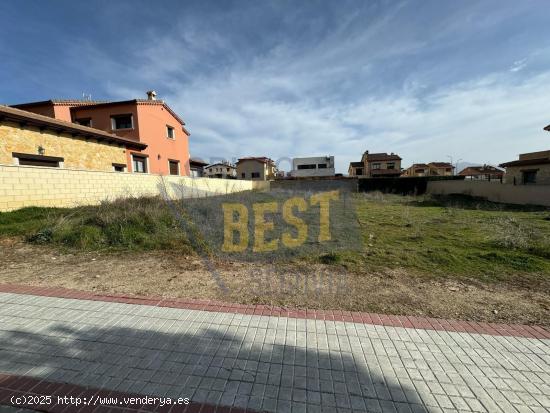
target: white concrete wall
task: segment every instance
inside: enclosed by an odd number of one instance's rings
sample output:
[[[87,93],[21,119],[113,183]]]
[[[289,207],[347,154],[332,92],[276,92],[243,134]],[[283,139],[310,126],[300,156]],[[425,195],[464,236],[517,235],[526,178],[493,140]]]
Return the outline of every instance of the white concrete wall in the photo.
[[[511,185],[485,181],[459,180],[448,181],[429,181],[427,187],[426,193],[440,195],[461,194],[485,198],[490,201],[505,203],[527,205],[537,205],[550,206],[550,185]]]
[[[225,194],[256,189],[261,190],[269,190],[269,182],[246,181],[208,178],[196,178],[134,173],[100,172],[96,171],[25,166],[0,165],[0,211],[7,211],[29,206],[70,207],[81,205],[90,205],[97,204],[102,201],[131,196],[152,196],[161,195],[173,198],[190,197],[201,197]]]

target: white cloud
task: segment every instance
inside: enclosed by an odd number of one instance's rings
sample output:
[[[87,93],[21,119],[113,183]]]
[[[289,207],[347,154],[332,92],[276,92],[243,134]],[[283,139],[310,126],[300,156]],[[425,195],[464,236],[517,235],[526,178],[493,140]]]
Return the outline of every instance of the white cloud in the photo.
[[[524,59],[518,60],[514,62],[510,68],[510,71],[513,72],[517,72],[523,69],[527,66],[527,60],[526,58]]]
[[[348,162],[358,159],[364,150],[399,153],[404,159],[404,164],[437,160],[447,160],[447,155],[473,162],[489,162],[495,164],[514,159],[518,153],[550,148],[550,138],[542,129],[550,120],[550,105],[547,97],[550,92],[550,71],[516,82],[504,73],[491,74],[476,80],[440,89],[427,95],[417,94],[418,88],[404,88],[401,92],[383,97],[367,95],[353,103],[315,99],[323,94],[322,90],[311,97],[287,101],[278,100],[273,97],[287,89],[310,90],[317,85],[317,79],[308,80],[300,74],[266,78],[254,69],[231,73],[230,77],[213,78],[206,83],[196,82],[181,88],[169,97],[170,102],[182,112],[193,134],[191,138],[191,151],[204,157],[225,155],[229,157],[264,155],[276,158],[310,155],[334,154],[337,158],[337,167],[340,172],[346,172]]]
[[[413,96],[389,97],[382,100],[370,99],[348,111],[345,119],[355,121],[363,119],[373,132],[375,149],[399,152],[409,163],[418,161],[445,160],[446,155],[453,155],[470,161],[498,163],[515,158],[518,153],[550,147],[550,138],[542,129],[550,120],[550,107],[547,97],[550,92],[550,71],[514,85],[506,75],[491,75],[474,82],[468,82],[442,90],[420,100]],[[396,137],[393,141],[387,137],[393,132]]]
[[[490,16],[476,8],[459,8],[459,12],[434,21],[432,30],[416,21],[411,23],[406,19],[395,22],[403,6],[391,7],[376,18],[368,21],[362,14],[349,14],[313,43],[297,41],[294,37],[280,36],[264,50],[239,48],[246,44],[215,32],[212,25],[203,30],[200,21],[191,18],[165,34],[149,32],[131,62],[110,59],[99,49],[79,46],[74,55],[99,80],[109,79],[110,97],[126,99],[153,87],[185,119],[191,132],[190,147],[193,156],[231,158],[254,155],[276,158],[312,155],[335,155],[338,172],[346,172],[348,163],[359,159],[364,150],[400,153],[406,167],[413,162],[446,161],[447,155],[473,162],[498,164],[515,158],[518,153],[550,148],[550,136],[541,129],[550,122],[550,71],[536,73],[532,68],[543,58],[534,51],[524,51],[529,59],[529,70],[525,70],[528,59],[518,60],[501,72],[473,74],[475,63],[463,58],[463,67],[456,67],[456,62],[462,62],[458,49],[452,56],[455,60],[447,65],[438,53],[453,49],[472,35],[463,26],[488,31],[513,18],[524,9],[509,9]],[[446,70],[454,70],[455,79],[446,79]],[[244,21],[249,18],[236,12],[236,17]],[[470,80],[458,79],[465,72]],[[292,23],[292,16],[284,16]]]

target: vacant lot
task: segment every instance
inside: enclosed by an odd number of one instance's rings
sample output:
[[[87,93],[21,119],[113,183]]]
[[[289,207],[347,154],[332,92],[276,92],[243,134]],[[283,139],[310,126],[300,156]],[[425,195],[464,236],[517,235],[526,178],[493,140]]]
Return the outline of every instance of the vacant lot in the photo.
[[[463,198],[444,198],[436,199],[375,195],[360,196],[357,204],[357,212],[366,244],[366,256],[363,262],[370,268],[402,268],[416,271],[425,275],[437,277],[463,277],[486,281],[512,280],[517,278],[546,279],[550,276],[550,210],[539,208],[525,209]]]
[[[277,252],[257,258],[258,254],[231,255],[218,253],[223,233],[220,200],[188,200],[186,204],[169,205],[157,199],[133,199],[99,206],[68,209],[30,208],[0,215],[0,282],[61,286],[105,292],[220,299],[240,302],[316,308],[326,308],[492,321],[550,324],[550,212],[546,210],[528,210],[463,199],[435,199],[359,194],[334,207],[331,217],[335,241],[318,249],[311,240],[317,236],[318,227],[298,253]],[[292,194],[247,194],[224,198],[222,202],[282,202]],[[312,209],[301,218],[316,217],[317,211]]]

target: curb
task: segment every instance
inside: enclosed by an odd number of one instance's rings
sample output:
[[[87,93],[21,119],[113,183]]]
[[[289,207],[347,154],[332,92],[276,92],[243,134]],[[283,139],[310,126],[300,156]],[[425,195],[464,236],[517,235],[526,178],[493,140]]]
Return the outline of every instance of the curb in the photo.
[[[543,327],[534,325],[506,324],[440,319],[427,317],[401,316],[371,313],[334,310],[287,309],[282,307],[263,305],[248,305],[212,300],[205,300],[153,297],[132,296],[119,294],[100,294],[57,287],[47,287],[5,284],[0,284],[0,292],[72,299],[88,300],[184,309],[252,315],[348,322],[394,327],[432,330],[461,333],[484,334],[495,336],[507,336],[540,339],[550,339],[550,331]]]

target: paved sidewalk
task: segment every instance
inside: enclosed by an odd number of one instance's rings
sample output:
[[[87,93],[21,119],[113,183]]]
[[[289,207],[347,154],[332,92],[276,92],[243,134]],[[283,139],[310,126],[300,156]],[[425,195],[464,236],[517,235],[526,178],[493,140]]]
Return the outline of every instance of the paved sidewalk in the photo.
[[[137,394],[189,398],[195,402],[273,412],[411,412],[469,411],[512,412],[545,412],[550,410],[550,340],[544,339],[395,327],[362,323],[241,314],[7,293],[0,293],[0,373],[30,376],[53,382],[60,382]]]

